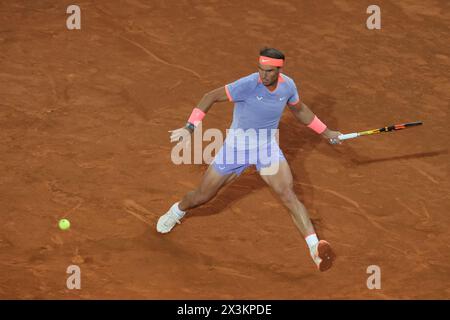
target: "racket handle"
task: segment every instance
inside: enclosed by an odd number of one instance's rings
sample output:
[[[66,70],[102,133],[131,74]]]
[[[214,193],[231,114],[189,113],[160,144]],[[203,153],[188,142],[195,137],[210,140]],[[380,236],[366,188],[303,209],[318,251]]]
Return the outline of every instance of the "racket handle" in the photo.
[[[358,137],[358,133],[351,133],[347,134],[342,134],[338,136],[339,140],[345,140],[354,138]]]

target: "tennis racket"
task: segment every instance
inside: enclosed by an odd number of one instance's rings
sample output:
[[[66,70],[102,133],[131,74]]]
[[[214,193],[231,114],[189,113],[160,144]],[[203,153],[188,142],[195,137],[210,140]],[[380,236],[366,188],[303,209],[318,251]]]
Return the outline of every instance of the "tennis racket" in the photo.
[[[338,136],[339,140],[344,140],[356,138],[362,136],[376,134],[386,132],[396,131],[405,129],[411,127],[418,126],[424,124],[420,121],[416,122],[412,122],[399,124],[397,124],[376,129],[374,129],[365,131],[349,133],[347,134],[342,134]]]

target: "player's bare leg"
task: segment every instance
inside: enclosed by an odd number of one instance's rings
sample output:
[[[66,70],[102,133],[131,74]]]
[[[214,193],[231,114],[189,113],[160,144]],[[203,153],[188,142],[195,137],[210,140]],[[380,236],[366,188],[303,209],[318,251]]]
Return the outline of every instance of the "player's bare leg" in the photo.
[[[221,188],[230,183],[236,178],[236,174],[231,174],[222,176],[210,165],[207,170],[198,188],[194,190],[187,193],[179,203],[179,209],[183,211],[195,208],[207,202],[213,198]]]
[[[302,235],[305,237],[313,259],[320,271],[324,271],[330,268],[335,257],[335,256],[328,242],[323,240],[319,241],[307,211],[304,205],[300,202],[295,194],[293,187],[293,179],[291,171],[287,161],[280,161],[274,165],[278,166],[278,170],[273,170],[273,167],[263,168],[259,171],[262,178],[280,198],[283,203],[290,211],[292,219]]]
[[[238,176],[234,173],[226,175],[221,175],[210,165],[204,175],[200,184],[197,189],[194,190],[187,193],[180,202],[174,203],[167,213],[160,217],[157,224],[157,231],[161,233],[168,233],[175,225],[180,223],[181,218],[183,218],[187,210],[192,209],[208,202],[216,195],[221,188],[230,183]]]

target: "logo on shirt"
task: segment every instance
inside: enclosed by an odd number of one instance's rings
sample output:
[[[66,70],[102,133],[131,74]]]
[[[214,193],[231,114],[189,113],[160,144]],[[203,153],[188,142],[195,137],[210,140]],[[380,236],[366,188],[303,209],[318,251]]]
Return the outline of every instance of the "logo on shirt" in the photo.
[[[286,97],[281,97],[280,96],[279,101],[283,101],[285,98]]]
[[[264,98],[261,96],[256,96],[256,98],[260,101]]]

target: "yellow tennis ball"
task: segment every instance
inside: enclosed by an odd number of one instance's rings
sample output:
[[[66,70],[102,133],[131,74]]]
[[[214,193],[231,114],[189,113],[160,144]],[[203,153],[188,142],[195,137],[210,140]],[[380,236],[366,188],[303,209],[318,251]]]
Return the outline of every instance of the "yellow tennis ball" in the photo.
[[[67,219],[61,219],[58,224],[60,229],[63,230],[68,230],[70,227],[70,221]]]

